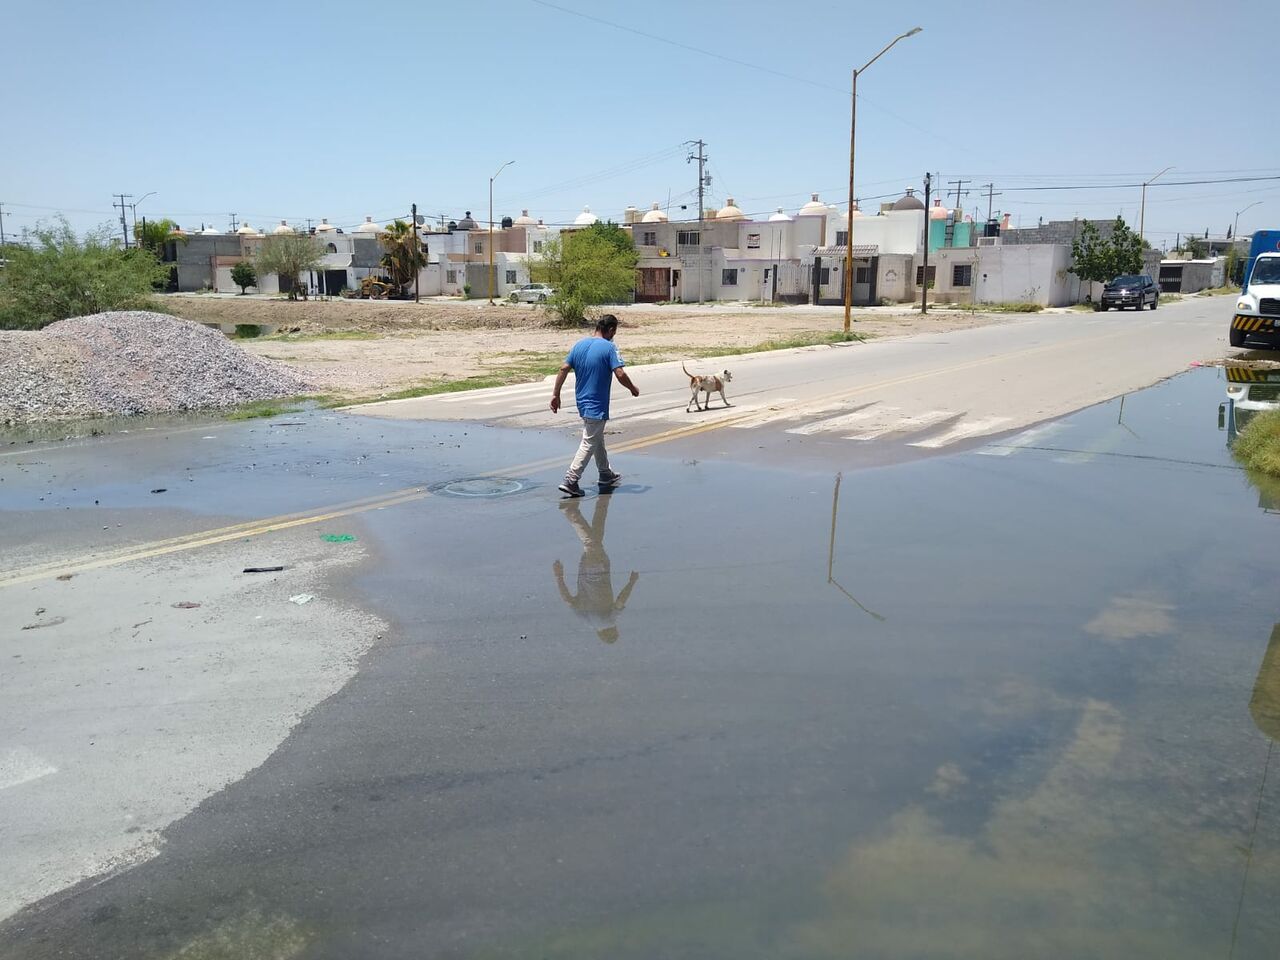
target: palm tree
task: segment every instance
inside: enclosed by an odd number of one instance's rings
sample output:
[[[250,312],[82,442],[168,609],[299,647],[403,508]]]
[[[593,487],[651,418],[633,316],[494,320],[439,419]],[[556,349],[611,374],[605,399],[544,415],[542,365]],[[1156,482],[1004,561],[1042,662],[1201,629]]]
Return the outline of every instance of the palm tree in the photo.
[[[178,225],[167,218],[159,220],[153,221],[144,220],[134,225],[135,241],[140,248],[148,250],[159,260],[163,260],[165,245],[169,242],[188,242],[185,234],[174,232]]]
[[[401,291],[415,279],[417,272],[427,265],[427,255],[419,238],[415,226],[404,221],[396,220],[383,232],[379,234],[379,240],[385,251],[381,259],[382,266],[387,270],[394,285]]]

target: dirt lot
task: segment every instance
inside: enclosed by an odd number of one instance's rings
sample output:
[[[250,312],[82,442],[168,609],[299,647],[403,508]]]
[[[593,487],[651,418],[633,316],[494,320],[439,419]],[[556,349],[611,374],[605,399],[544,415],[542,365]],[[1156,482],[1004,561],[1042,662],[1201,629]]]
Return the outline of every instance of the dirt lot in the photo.
[[[265,298],[172,295],[163,299],[167,311],[199,322],[262,325],[285,332],[239,342],[255,354],[297,365],[338,396],[362,397],[432,386],[443,381],[474,379],[476,385],[539,378],[554,368],[581,330],[557,328],[548,314],[533,306],[438,299],[417,304],[362,301],[290,302]],[[843,316],[840,307],[756,307],[720,305],[631,306],[614,309],[622,323],[617,343],[631,363],[714,356],[718,353],[829,341],[841,332]],[[903,307],[859,309],[854,332],[868,338],[909,336],[921,332],[939,332],[1003,322],[1008,316],[939,311],[923,318]]]

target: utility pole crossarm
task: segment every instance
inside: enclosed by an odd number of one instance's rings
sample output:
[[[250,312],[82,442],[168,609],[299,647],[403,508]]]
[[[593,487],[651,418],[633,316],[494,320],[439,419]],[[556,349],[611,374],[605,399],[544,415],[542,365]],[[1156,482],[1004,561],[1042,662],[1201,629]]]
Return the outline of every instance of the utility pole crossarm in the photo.
[[[986,190],[988,203],[987,218],[988,223],[992,219],[993,211],[993,198],[1002,195],[1002,193],[994,190],[994,183],[990,183],[982,185]]]

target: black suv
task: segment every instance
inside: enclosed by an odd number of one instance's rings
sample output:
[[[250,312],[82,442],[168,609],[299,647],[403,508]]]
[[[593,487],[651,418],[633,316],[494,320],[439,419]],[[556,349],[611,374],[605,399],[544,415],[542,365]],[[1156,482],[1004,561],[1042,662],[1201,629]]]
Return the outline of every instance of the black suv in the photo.
[[[1113,307],[1120,308],[1131,307],[1139,311],[1149,303],[1152,311],[1158,308],[1159,290],[1151,275],[1124,275],[1116,278],[1109,283],[1105,284],[1099,307],[1102,312]]]

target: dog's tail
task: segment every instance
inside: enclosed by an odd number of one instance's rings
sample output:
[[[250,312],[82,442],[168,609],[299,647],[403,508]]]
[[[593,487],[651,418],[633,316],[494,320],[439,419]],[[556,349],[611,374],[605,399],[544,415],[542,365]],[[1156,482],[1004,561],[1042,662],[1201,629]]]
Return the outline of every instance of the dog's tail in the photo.
[[[692,379],[695,375],[690,374],[685,365],[684,361],[682,361],[682,369],[685,375]]]

